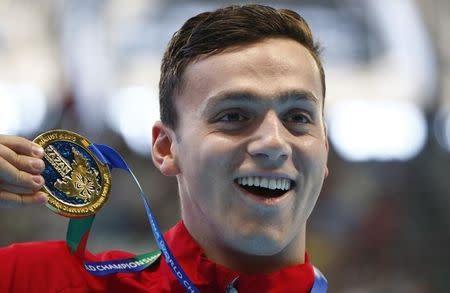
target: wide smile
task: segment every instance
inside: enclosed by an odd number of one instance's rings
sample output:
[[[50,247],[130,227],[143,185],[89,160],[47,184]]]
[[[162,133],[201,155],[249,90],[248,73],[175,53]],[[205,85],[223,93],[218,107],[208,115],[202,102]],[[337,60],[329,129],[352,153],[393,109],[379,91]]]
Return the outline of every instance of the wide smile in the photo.
[[[241,176],[234,180],[235,184],[248,195],[260,202],[267,203],[274,203],[283,197],[290,191],[294,189],[296,185],[295,181],[289,178],[285,177],[278,177],[256,176]]]

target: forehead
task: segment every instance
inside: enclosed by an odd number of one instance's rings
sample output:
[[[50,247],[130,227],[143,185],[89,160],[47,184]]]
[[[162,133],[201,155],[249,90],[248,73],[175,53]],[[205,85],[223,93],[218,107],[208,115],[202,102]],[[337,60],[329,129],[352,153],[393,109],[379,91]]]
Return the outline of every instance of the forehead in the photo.
[[[308,93],[322,104],[322,93],[320,73],[316,63],[310,52],[301,44],[291,39],[283,38],[270,38],[252,44],[234,47],[218,54],[203,57],[193,62],[186,67],[183,77],[184,81],[183,89],[176,100],[177,111],[181,117],[184,111],[191,108],[199,108],[210,99],[219,96],[227,96],[220,93],[235,92],[244,92],[267,99],[280,96],[288,92],[303,92]]]

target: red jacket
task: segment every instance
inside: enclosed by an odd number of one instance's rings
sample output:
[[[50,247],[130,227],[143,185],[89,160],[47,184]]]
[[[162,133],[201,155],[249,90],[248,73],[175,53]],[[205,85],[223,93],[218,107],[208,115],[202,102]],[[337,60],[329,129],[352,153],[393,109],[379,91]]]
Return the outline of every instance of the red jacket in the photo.
[[[169,267],[162,258],[143,271],[136,273],[120,273],[99,277],[91,275],[87,272],[79,259],[70,253],[64,241],[15,244],[0,250],[0,292],[137,292],[185,292],[173,275]],[[309,292],[312,287],[314,280],[313,268],[307,256],[305,264],[288,267],[276,272],[261,274],[239,274],[207,259],[202,249],[192,238],[181,221],[167,232],[164,236],[175,257],[192,281],[202,293],[207,292],[225,292],[227,286],[235,277],[240,276],[236,287],[239,293],[246,292]],[[100,254],[87,256],[88,261],[99,261],[133,257],[130,253],[119,251],[109,251]]]

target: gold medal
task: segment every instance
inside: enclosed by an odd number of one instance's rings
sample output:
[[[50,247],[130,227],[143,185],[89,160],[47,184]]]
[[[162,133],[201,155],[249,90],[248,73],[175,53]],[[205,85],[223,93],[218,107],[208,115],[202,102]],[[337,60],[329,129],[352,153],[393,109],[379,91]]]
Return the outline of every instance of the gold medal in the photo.
[[[87,139],[73,132],[62,130],[51,130],[40,135],[32,141],[42,146],[44,150],[44,155],[45,169],[42,174],[45,180],[43,191],[49,195],[47,206],[53,211],[61,215],[73,218],[89,216],[96,213],[103,205],[106,201],[108,197],[111,185],[111,174],[108,166],[99,161],[99,160],[89,148],[91,144]]]

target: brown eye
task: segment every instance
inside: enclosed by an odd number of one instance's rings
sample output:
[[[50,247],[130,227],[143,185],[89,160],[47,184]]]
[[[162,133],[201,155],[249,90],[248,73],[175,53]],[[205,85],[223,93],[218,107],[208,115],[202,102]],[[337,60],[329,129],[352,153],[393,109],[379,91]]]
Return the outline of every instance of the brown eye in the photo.
[[[225,122],[239,122],[247,120],[247,117],[238,112],[228,112],[230,113],[226,113],[219,117],[218,121]]]
[[[310,123],[311,121],[311,120],[306,114],[298,113],[293,113],[288,115],[287,116],[285,120],[285,121],[289,123]]]

